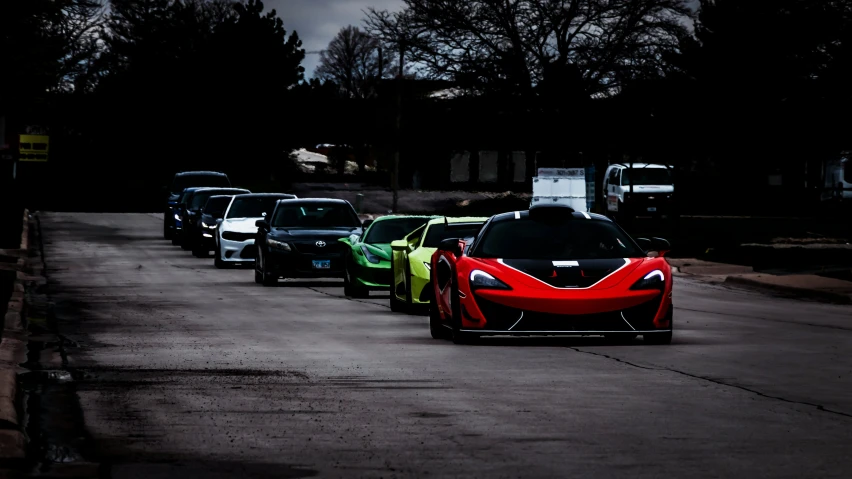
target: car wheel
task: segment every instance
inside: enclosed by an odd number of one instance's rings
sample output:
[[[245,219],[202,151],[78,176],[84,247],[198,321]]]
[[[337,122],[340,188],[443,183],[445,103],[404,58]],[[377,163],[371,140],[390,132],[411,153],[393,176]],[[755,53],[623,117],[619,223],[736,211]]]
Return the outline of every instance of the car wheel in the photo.
[[[197,244],[193,247],[192,252],[193,256],[200,258],[205,258],[209,255],[209,250],[205,249],[204,245],[202,244]]]
[[[181,237],[180,245],[182,250],[192,250],[193,246],[191,240],[188,235],[189,234],[184,233],[182,239]]]
[[[447,329],[443,326],[438,308],[437,301],[432,300],[429,304],[429,322],[430,332],[433,339],[446,339],[447,335]],[[430,287],[434,287],[431,283],[431,277],[430,280]]]
[[[396,281],[394,272],[395,264],[392,256],[391,262],[391,266],[392,276],[389,288],[390,305],[392,312],[404,312],[404,302],[399,300],[396,296],[396,286],[395,281]]]
[[[458,287],[454,278],[451,293],[452,327],[452,340],[454,344],[474,344],[479,337],[476,333],[470,333],[461,331],[462,324],[461,321],[462,315],[458,292]]]
[[[254,280],[256,284],[262,284],[263,280],[262,271],[260,268],[261,262],[261,257],[259,249],[257,258],[255,262],[254,271]]]
[[[261,263],[261,281],[263,286],[267,287],[276,286],[278,283],[278,276],[270,274],[267,268],[267,264],[265,257]]]
[[[643,335],[643,340],[645,344],[658,345],[666,345],[670,344],[672,339],[673,325],[673,319],[670,319],[670,329],[666,332],[646,334]]]
[[[344,277],[344,295],[349,297],[358,298],[364,298],[369,296],[369,290],[357,285],[352,281],[351,272],[351,257],[345,262]]]
[[[604,338],[609,342],[617,344],[626,344],[632,342],[639,334],[625,333],[611,333],[609,334],[605,334]]]
[[[671,343],[672,337],[672,331],[667,331],[669,332],[647,334],[643,335],[643,339],[646,344],[657,345],[667,345]]]
[[[215,253],[214,262],[214,266],[219,269],[224,269],[226,265],[224,261],[222,261],[221,256],[222,256],[221,247],[219,243],[217,242]]]

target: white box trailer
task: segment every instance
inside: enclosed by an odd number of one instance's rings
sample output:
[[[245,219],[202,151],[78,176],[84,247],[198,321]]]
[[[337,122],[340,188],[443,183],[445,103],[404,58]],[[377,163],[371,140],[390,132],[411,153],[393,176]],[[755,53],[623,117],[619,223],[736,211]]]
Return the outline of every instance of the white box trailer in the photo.
[[[554,204],[565,205],[579,212],[587,212],[585,170],[581,168],[539,168],[537,176],[533,178],[533,188],[531,205]]]

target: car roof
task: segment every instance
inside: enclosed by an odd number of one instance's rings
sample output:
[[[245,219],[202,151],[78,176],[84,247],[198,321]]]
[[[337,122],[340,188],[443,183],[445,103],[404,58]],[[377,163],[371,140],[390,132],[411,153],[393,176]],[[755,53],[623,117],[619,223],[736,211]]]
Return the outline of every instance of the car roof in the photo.
[[[201,175],[214,176],[227,176],[224,172],[210,171],[183,171],[178,173],[177,172],[175,176]]]
[[[491,219],[492,222],[512,221],[517,219],[529,217],[530,209],[521,211],[507,212],[495,215]],[[570,216],[575,219],[593,220],[598,221],[612,222],[612,220],[603,215],[594,213],[573,211],[572,209]],[[564,208],[567,210],[571,210],[570,208],[557,206],[545,206],[539,208],[546,209],[544,208],[551,209]]]
[[[211,190],[227,192],[243,192],[250,193],[250,191],[246,189],[242,188],[228,187],[191,187],[195,192],[205,190]]]
[[[634,169],[645,168],[653,168],[668,169],[672,167],[661,164],[649,163],[642,163],[636,162],[632,164]],[[629,168],[631,163],[616,163],[612,165],[623,168]]]
[[[248,193],[238,196],[249,197],[276,197],[284,199],[288,197],[295,198],[295,195],[291,194],[283,193]]]
[[[396,214],[398,215],[385,215],[374,219],[374,222],[378,222],[387,220],[400,219],[414,218],[423,219],[429,219],[440,218],[436,215],[402,215]]]
[[[208,199],[221,198],[231,198],[235,196],[242,196],[249,193],[246,193],[242,194],[238,194],[232,195],[228,194],[218,195],[213,195]]]
[[[297,203],[302,204],[308,204],[312,203],[317,204],[350,204],[348,201],[340,199],[326,198],[294,198],[290,199],[285,199],[279,200],[278,204],[293,204]]]
[[[488,217],[445,217],[441,216],[430,221],[426,224],[430,225],[449,223],[451,224],[456,223],[483,223],[489,219]]]

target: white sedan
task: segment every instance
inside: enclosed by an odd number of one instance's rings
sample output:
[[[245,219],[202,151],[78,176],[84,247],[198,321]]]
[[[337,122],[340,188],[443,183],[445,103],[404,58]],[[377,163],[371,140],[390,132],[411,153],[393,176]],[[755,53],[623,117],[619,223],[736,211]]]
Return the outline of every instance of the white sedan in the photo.
[[[256,250],[254,243],[257,232],[256,221],[263,219],[273,211],[277,201],[287,199],[295,199],[296,195],[279,193],[254,193],[234,196],[226,210],[216,229],[214,263],[217,268],[223,268],[229,265],[235,265],[255,262]]]

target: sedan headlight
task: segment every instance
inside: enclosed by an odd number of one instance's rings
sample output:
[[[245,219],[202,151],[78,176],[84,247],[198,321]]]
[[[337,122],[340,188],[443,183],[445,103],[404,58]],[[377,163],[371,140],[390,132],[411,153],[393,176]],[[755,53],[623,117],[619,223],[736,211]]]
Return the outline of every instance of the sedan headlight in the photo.
[[[469,276],[471,289],[489,289],[510,290],[513,289],[503,282],[497,279],[488,273],[480,270],[473,270]]]
[[[660,270],[654,270],[646,275],[645,277],[635,283],[630,289],[633,290],[663,290],[665,286],[665,274]]]
[[[217,225],[215,224],[211,225],[204,222],[201,223],[201,224],[203,228],[214,229],[215,229]]]
[[[177,220],[181,220],[181,219],[180,215],[176,213],[175,215],[174,213],[174,219]]]
[[[279,250],[288,252],[293,251],[288,243],[270,239],[267,239],[267,242],[270,247],[271,248]]]

